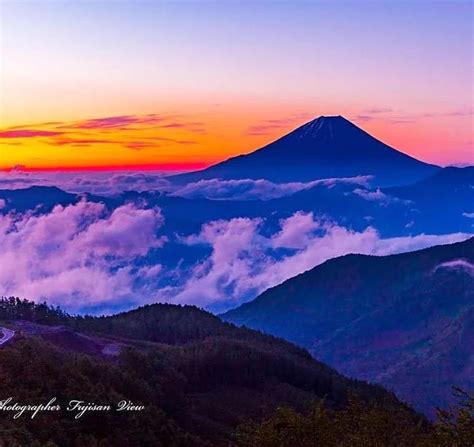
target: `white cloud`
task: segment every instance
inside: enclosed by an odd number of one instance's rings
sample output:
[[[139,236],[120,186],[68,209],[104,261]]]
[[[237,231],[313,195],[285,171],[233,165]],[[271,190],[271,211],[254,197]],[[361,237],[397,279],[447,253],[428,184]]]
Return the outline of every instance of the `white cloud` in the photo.
[[[443,268],[452,269],[456,269],[465,271],[471,275],[472,276],[474,276],[474,264],[464,259],[456,259],[442,263],[435,269]]]
[[[45,186],[55,186],[68,192],[75,193],[89,193],[107,196],[113,195],[130,190],[141,192],[142,191],[169,191],[172,189],[169,181],[164,178],[162,173],[120,172],[70,172],[35,173],[20,171],[0,172],[0,189],[17,189],[30,187],[34,185]]]
[[[281,226],[281,230],[272,237],[272,245],[276,248],[281,247],[297,249],[301,249],[307,246],[315,230],[320,229],[320,223],[314,220],[313,212],[305,213],[300,211],[288,218],[280,221]]]
[[[300,211],[279,222],[279,228],[270,230],[263,218],[237,218],[206,223],[198,233],[183,237],[178,241],[187,265],[167,266],[152,261],[149,250],[158,249],[166,242],[165,237],[157,235],[163,225],[164,220],[159,209],[148,209],[129,204],[108,211],[104,204],[84,201],[65,207],[58,205],[49,213],[38,216],[32,213],[18,214],[9,213],[0,217],[0,295],[14,295],[61,305],[74,312],[92,306],[121,308],[146,302],[163,301],[186,303],[223,310],[255,297],[259,293],[315,266],[331,258],[350,253],[382,255],[414,250],[439,244],[456,242],[468,238],[468,234],[428,235],[382,239],[374,228],[369,227],[363,231],[355,231]],[[203,245],[210,252],[198,263],[194,257],[195,250],[186,251],[186,246]]]
[[[363,198],[368,201],[379,202],[381,205],[386,206],[391,203],[400,202],[400,203],[409,204],[412,202],[408,200],[402,200],[396,197],[388,195],[384,193],[378,188],[374,191],[367,189],[357,188],[353,190],[353,193]]]
[[[391,198],[384,193],[378,188],[374,191],[367,190],[358,188],[353,191],[354,194],[358,195],[363,198],[370,201],[386,201],[390,199]]]
[[[455,242],[466,239],[470,235],[459,233],[439,236],[422,234],[417,236],[382,239],[374,228],[369,227],[365,231],[357,232],[328,222],[315,220],[313,214],[300,212],[281,222],[281,229],[273,235],[264,236],[262,219],[234,219],[227,221],[212,222],[203,226],[200,233],[187,238],[184,242],[188,244],[207,244],[212,250],[211,255],[193,268],[180,286],[163,290],[159,296],[172,302],[189,303],[223,309],[252,298],[267,288],[274,286],[331,258],[351,253],[383,255],[415,250],[434,245]],[[288,253],[280,254],[278,249],[287,249]]]
[[[75,309],[91,304],[97,304],[129,298],[133,292],[135,275],[131,261],[146,256],[150,249],[162,246],[165,241],[164,237],[157,237],[156,232],[162,225],[163,219],[158,209],[138,209],[131,205],[124,205],[109,213],[103,204],[82,201],[76,204],[65,207],[58,205],[48,214],[37,216],[28,213],[23,215],[8,214],[0,217],[0,266],[0,295],[15,295],[32,299],[43,299]]]
[[[88,193],[105,196],[111,196],[126,191],[156,191],[169,193],[173,195],[188,198],[206,198],[216,200],[268,200],[291,195],[297,192],[319,186],[331,188],[339,184],[350,184],[365,187],[369,187],[372,176],[359,176],[347,178],[334,178],[317,180],[309,182],[295,182],[283,184],[278,184],[262,179],[221,180],[217,179],[203,180],[182,186],[175,185],[165,178],[163,173],[155,172],[147,173],[130,171],[126,172],[117,171],[107,172],[54,172],[50,173],[38,172],[14,171],[10,172],[0,172],[0,189],[17,189],[30,187],[34,185],[45,186],[54,186],[71,193]]]
[[[268,200],[291,195],[299,191],[306,190],[319,185],[331,188],[338,184],[351,184],[363,186],[368,186],[371,179],[371,176],[359,176],[350,178],[336,178],[317,180],[309,182],[296,182],[281,184],[274,183],[263,179],[255,180],[251,179],[229,180],[210,179],[188,184],[174,191],[173,195],[189,198],[206,198],[216,200]]]

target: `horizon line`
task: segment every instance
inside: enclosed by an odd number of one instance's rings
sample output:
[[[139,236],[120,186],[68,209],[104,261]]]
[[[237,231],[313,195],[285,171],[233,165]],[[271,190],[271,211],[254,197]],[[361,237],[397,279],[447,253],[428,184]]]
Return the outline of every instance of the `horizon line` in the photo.
[[[114,165],[102,165],[80,166],[58,166],[38,167],[18,166],[6,167],[0,168],[0,172],[78,172],[89,171],[96,172],[119,171],[154,171],[177,172],[197,171],[213,165],[205,162],[195,162],[193,163],[170,163],[148,164],[136,164]]]

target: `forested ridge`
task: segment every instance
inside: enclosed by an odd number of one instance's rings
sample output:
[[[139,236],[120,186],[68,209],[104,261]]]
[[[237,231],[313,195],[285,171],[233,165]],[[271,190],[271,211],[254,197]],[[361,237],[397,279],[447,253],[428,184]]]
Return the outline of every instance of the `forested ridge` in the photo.
[[[352,445],[356,446],[407,445],[444,445],[437,429],[382,388],[346,378],[311,357],[307,351],[280,339],[222,322],[215,316],[191,306],[156,304],[108,317],[71,316],[60,309],[15,298],[2,298],[0,302],[0,325],[7,327],[20,320],[48,326],[64,326],[66,330],[96,336],[105,336],[124,341],[120,354],[114,357],[88,355],[63,349],[41,338],[19,331],[11,342],[0,350],[0,396],[11,396],[24,403],[46,402],[54,395],[62,404],[73,398],[100,404],[124,399],[145,405],[144,412],[88,414],[77,420],[65,412],[38,415],[34,420],[23,417],[12,421],[11,415],[0,412],[0,446],[124,446],[221,446]],[[315,410],[327,424],[313,424]],[[321,443],[320,439],[332,439],[333,444]],[[465,417],[464,428],[473,422]],[[292,439],[300,439],[300,443],[287,444]]]
[[[421,250],[387,256],[375,256],[351,254],[329,260],[264,292],[257,298],[221,316],[224,320],[278,336],[308,349],[314,357],[333,367],[342,374],[381,385],[396,392],[398,396],[429,417],[436,417],[436,406],[445,407],[452,403],[450,384],[474,392],[474,274],[474,237],[461,242],[431,247]]]

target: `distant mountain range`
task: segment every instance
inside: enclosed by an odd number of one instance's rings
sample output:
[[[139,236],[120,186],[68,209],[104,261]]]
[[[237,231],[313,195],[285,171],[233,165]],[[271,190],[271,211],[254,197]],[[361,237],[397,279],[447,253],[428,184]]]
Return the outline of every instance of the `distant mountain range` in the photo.
[[[329,364],[348,376],[382,384],[418,409],[432,416],[435,406],[445,406],[450,400],[450,386],[455,385],[472,391],[474,386],[474,237],[461,243],[434,247],[415,252],[382,257],[358,255],[349,255],[330,260],[265,292],[254,300],[222,315],[224,320],[279,336],[305,347],[317,358]]]
[[[474,167],[457,168],[449,167],[438,170],[433,174],[417,182],[403,186],[382,188],[374,188],[353,182],[341,180],[322,181],[286,196],[269,200],[212,200],[205,198],[187,198],[165,193],[145,192],[127,192],[111,197],[83,194],[68,193],[56,187],[33,186],[25,189],[0,190],[0,199],[5,202],[0,214],[14,210],[21,212],[35,210],[36,214],[49,212],[56,204],[66,205],[76,203],[84,197],[93,202],[103,202],[111,209],[130,201],[145,206],[160,206],[165,217],[165,230],[186,234],[199,231],[202,224],[214,220],[241,217],[265,217],[268,223],[278,223],[279,219],[287,217],[298,211],[309,212],[327,217],[342,225],[360,231],[372,224],[384,237],[423,233],[440,234],[452,232],[472,232],[474,221]]]
[[[299,181],[304,182],[322,178],[345,177],[360,175],[374,175],[376,185],[394,185],[410,183],[432,174],[439,168],[415,159],[381,142],[341,116],[322,116],[309,122],[266,146],[248,154],[236,156],[201,171],[169,177],[173,182],[186,183],[212,178],[225,179],[266,179],[279,183]]]

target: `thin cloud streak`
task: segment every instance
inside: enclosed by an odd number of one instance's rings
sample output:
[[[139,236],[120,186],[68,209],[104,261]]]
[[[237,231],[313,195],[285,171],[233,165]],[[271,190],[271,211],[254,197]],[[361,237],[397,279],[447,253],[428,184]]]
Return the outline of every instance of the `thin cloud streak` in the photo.
[[[19,129],[17,130],[12,130],[0,131],[0,138],[4,139],[11,138],[26,138],[47,137],[52,137],[62,135],[64,134],[64,132],[54,131],[50,131],[34,129]]]

